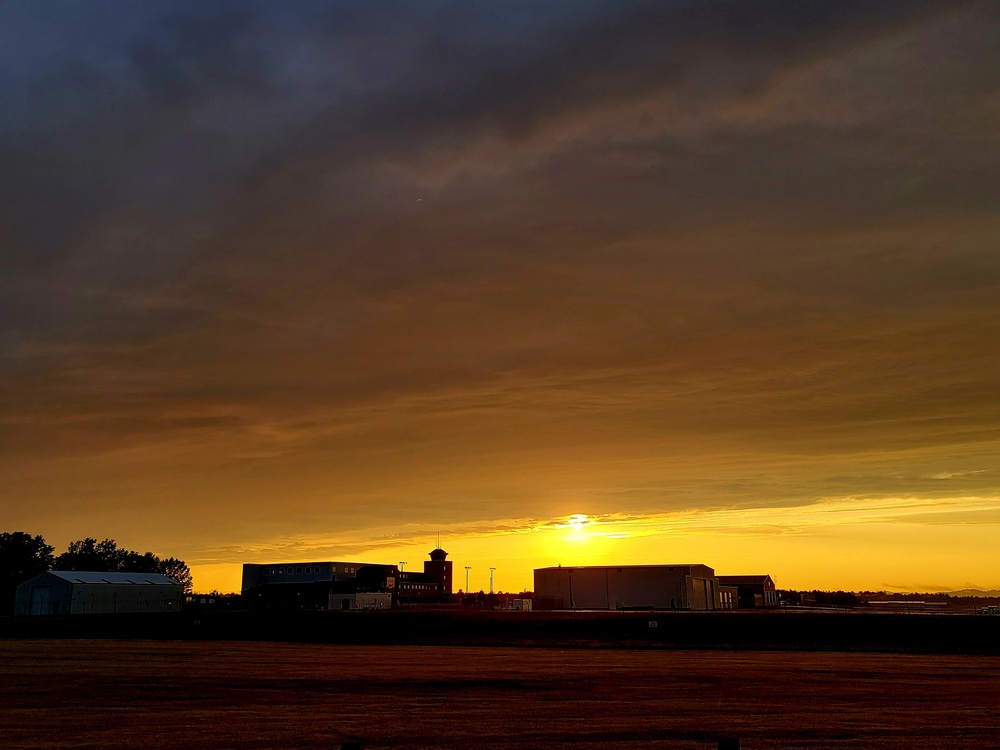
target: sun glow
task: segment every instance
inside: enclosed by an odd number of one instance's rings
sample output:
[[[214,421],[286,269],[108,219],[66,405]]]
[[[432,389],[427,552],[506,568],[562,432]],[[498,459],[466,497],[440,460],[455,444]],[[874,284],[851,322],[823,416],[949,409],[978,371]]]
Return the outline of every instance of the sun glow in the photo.
[[[763,570],[787,588],[857,588],[920,591],[991,587],[996,568],[995,540],[1000,531],[1000,497],[989,495],[930,499],[919,497],[829,497],[804,506],[726,507],[653,513],[579,513],[541,518],[503,518],[469,524],[388,526],[331,536],[325,533],[260,539],[254,545],[214,549],[209,557],[189,560],[198,591],[239,591],[242,563],[291,559],[388,561],[423,559],[435,543],[436,532],[443,531],[442,542],[457,567],[470,565],[472,590],[488,589],[490,568],[496,568],[495,589],[509,592],[532,588],[534,568],[559,565],[656,564],[691,561],[705,563],[721,574]],[[951,550],[960,547],[971,567],[963,568]]]
[[[583,543],[589,541],[591,536],[587,528],[595,522],[586,514],[580,513],[575,513],[568,516],[564,519],[554,524],[556,529],[563,531],[565,533],[559,534],[559,541],[577,544]]]

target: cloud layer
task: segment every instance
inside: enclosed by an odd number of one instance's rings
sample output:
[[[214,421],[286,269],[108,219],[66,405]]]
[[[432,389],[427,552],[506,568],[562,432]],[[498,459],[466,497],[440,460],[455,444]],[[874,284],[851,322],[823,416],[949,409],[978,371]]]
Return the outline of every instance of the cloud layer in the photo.
[[[651,514],[708,508],[786,508],[838,497],[982,498],[998,494],[1000,431],[1000,215],[998,12],[992,3],[757,3],[402,3],[147,5],[7,2],[0,10],[0,457],[7,524],[58,538],[117,533],[131,547],[184,544],[192,555],[245,540],[294,537],[319,524],[363,532],[390,516],[402,523],[472,524],[582,512]]]

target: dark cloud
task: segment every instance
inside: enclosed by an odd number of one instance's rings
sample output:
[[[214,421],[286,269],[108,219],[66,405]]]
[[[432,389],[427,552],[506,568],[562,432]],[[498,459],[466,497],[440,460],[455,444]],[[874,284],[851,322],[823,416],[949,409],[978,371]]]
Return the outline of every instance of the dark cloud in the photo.
[[[203,205],[216,192],[279,158],[334,153],[337,160],[413,157],[414,151],[494,132],[515,143],[554,118],[590,112],[687,83],[686,97],[704,100],[759,90],[782,67],[914,22],[931,11],[917,4],[795,4],[784,12],[742,4],[619,4],[582,10],[433,6],[428,9],[380,9],[369,13],[347,4],[319,17],[311,6],[282,15],[247,4],[218,4],[202,11],[186,4],[128,13],[124,23],[112,19],[116,4],[100,4],[39,29],[29,12],[14,13],[8,37],[25,28],[67,41],[10,86],[10,107],[2,127],[7,132],[5,193],[15,198],[4,218],[17,226],[23,252],[57,252],[101,213],[130,206],[168,216]],[[69,23],[80,24],[95,37],[87,43]]]

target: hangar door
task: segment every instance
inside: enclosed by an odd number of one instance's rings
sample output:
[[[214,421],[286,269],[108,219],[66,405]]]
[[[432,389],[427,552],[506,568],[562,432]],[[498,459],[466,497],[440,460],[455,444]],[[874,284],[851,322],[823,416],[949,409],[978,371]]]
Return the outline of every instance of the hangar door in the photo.
[[[34,586],[31,590],[29,609],[29,613],[33,615],[46,615],[50,613],[51,591],[51,586]]]

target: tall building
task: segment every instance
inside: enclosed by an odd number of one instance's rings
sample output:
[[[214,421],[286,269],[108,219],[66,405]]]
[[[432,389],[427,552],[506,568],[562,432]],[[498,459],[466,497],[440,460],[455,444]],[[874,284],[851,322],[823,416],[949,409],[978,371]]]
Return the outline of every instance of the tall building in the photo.
[[[429,581],[439,583],[441,596],[450,596],[453,590],[452,561],[446,560],[447,553],[439,547],[429,553],[430,561],[424,561],[424,577]]]

